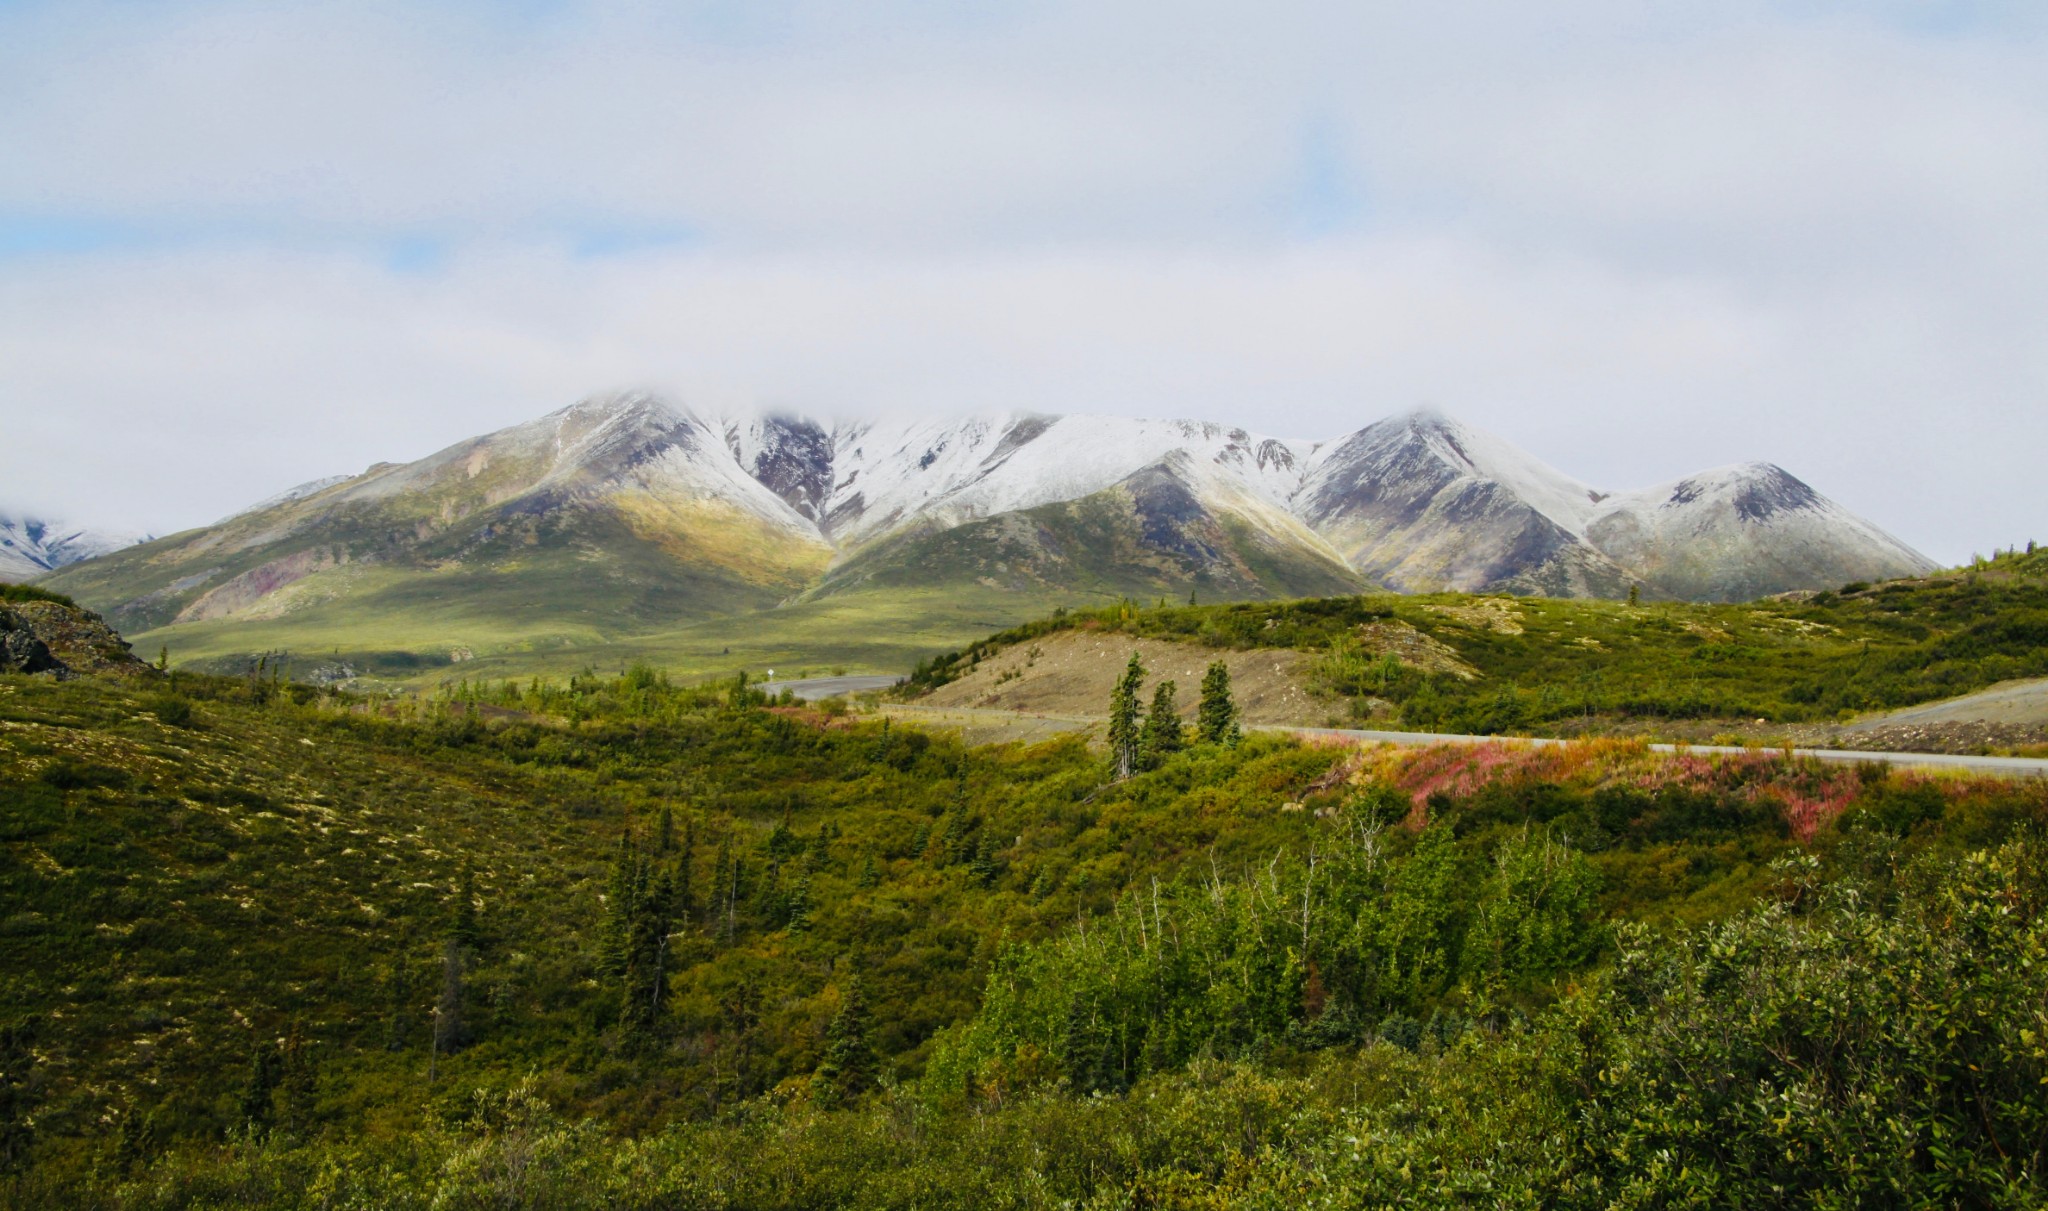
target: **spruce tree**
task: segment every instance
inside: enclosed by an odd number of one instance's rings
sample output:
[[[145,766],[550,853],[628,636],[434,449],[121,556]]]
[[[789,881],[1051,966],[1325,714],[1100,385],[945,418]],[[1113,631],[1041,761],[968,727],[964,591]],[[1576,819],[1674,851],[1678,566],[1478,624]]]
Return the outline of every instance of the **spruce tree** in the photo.
[[[1001,872],[1001,866],[995,857],[995,845],[992,837],[984,829],[969,868],[971,876],[978,885],[985,887],[991,887]]]
[[[840,1007],[827,1028],[824,1055],[815,1073],[813,1088],[815,1097],[828,1108],[845,1104],[874,1086],[879,1066],[871,1038],[871,1025],[862,982],[857,971],[851,973],[842,990]]]
[[[317,1097],[317,1074],[310,1046],[305,1039],[298,1024],[294,1021],[280,1053],[279,1090],[281,1105],[280,1124],[288,1134],[302,1138],[308,1135],[313,1124]]]
[[[1183,749],[1182,726],[1178,715],[1176,682],[1166,679],[1157,685],[1141,731],[1140,742],[1141,761],[1145,768],[1157,768],[1168,756]]]
[[[675,869],[675,884],[674,913],[679,924],[686,927],[695,923],[697,909],[695,896],[694,875],[695,828],[694,820],[686,819],[684,826]]]
[[[668,940],[673,927],[674,879],[666,872],[649,882],[643,880],[627,910],[627,951],[621,977],[623,1000],[622,1021],[629,1029],[648,1030],[658,1021],[661,999],[665,990]]]
[[[785,908],[787,916],[787,930],[793,934],[807,933],[811,927],[811,907],[810,874],[806,870],[794,880],[785,898]]]
[[[35,1062],[33,1047],[37,1019],[32,1018],[0,1026],[0,1174],[13,1173],[25,1167],[34,1142],[34,1117],[35,1102],[30,1089],[30,1071]]]
[[[1235,744],[1241,735],[1238,719],[1238,711],[1232,697],[1229,671],[1225,662],[1219,660],[1211,664],[1206,671],[1201,688],[1202,697],[1198,710],[1198,732],[1203,743],[1228,745]]]
[[[1142,688],[1145,671],[1139,654],[1134,651],[1112,695],[1108,731],[1114,778],[1119,781],[1129,779],[1137,767],[1140,737],[1139,695]]]
[[[250,1138],[261,1138],[267,1134],[274,1120],[273,1095],[280,1078],[280,1060],[276,1046],[268,1041],[260,1041],[252,1051],[249,1068],[238,1100],[237,1115],[242,1132]]]

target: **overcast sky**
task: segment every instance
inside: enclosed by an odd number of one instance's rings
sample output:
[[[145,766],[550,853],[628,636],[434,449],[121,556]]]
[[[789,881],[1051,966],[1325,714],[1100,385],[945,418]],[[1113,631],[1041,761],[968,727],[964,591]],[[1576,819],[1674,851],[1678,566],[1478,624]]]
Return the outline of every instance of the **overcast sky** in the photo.
[[[2039,1],[1474,0],[1220,4],[1181,0],[560,3],[0,2],[0,505],[161,532],[202,523],[296,482],[423,454],[612,386],[824,413],[1022,409],[1203,417],[1284,436],[1331,436],[1424,402],[1491,430],[1598,487],[1635,488],[1724,462],[1772,460],[1944,562],[2048,533],[2048,13]]]

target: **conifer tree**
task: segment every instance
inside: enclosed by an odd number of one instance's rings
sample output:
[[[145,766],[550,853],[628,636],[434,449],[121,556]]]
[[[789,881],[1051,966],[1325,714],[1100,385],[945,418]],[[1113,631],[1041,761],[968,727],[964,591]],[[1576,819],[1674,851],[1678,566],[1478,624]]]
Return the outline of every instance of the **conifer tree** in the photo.
[[[1197,726],[1201,741],[1208,744],[1234,745],[1241,736],[1238,720],[1238,711],[1232,697],[1229,671],[1225,662],[1219,660],[1208,666],[1202,684]]]
[[[959,808],[949,814],[941,845],[941,863],[947,865],[956,865],[969,861],[973,852],[971,836],[972,822],[964,808]]]
[[[1130,778],[1138,765],[1140,735],[1139,702],[1145,671],[1139,654],[1134,651],[1112,695],[1108,731],[1114,778],[1119,781]]]
[[[811,927],[811,910],[810,875],[806,870],[795,879],[785,899],[788,931],[793,934],[807,933]]]
[[[643,878],[626,910],[627,950],[621,982],[624,1001],[622,1020],[630,1029],[650,1030],[659,1017],[661,997],[665,991],[668,940],[673,928],[674,880],[665,872],[650,882]]]
[[[288,1034],[279,1057],[279,1092],[281,1103],[280,1124],[288,1134],[304,1138],[309,1132],[314,1120],[317,1092],[317,1075],[310,1046],[306,1041],[298,1023],[294,1022]]]
[[[36,1020],[32,1018],[0,1027],[0,1174],[12,1173],[25,1166],[34,1140],[33,1100],[29,1088],[29,1072],[35,1060],[32,1048]]]
[[[995,845],[992,837],[984,830],[981,835],[974,857],[970,865],[970,874],[976,883],[984,887],[992,886],[994,882],[1001,872],[1001,867],[995,857]]]
[[[273,1095],[280,1078],[280,1059],[276,1046],[268,1041],[260,1041],[252,1051],[250,1065],[238,1100],[237,1115],[242,1132],[252,1139],[266,1136],[274,1120]]]
[[[685,819],[674,875],[675,885],[674,914],[679,924],[686,926],[694,924],[697,912],[694,878],[695,847],[696,841],[694,819]]]
[[[1165,679],[1156,686],[1142,729],[1140,739],[1141,762],[1147,768],[1157,768],[1168,756],[1183,749],[1182,726],[1178,715],[1176,682]]]
[[[730,945],[734,937],[736,926],[736,907],[742,880],[739,856],[732,846],[731,837],[727,834],[721,838],[717,867],[718,883],[715,894],[714,908],[722,908],[721,934],[725,944]]]
[[[840,1007],[827,1028],[825,1052],[814,1077],[814,1096],[828,1108],[845,1104],[874,1086],[879,1066],[871,1038],[871,1025],[862,982],[857,971],[850,974],[842,990]]]
[[[856,888],[864,890],[869,889],[878,885],[880,881],[880,873],[872,851],[864,856],[863,863],[856,880]]]

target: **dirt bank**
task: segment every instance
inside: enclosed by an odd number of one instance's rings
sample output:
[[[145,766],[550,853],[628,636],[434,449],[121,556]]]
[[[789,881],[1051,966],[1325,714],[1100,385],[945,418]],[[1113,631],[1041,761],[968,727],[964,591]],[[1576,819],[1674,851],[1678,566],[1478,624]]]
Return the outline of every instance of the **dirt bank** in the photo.
[[[1209,663],[1221,658],[1230,669],[1234,696],[1246,724],[1324,725],[1342,713],[1342,705],[1314,698],[1301,685],[1308,659],[1304,653],[1282,650],[1219,651],[1193,645],[1098,632],[1068,631],[1010,648],[984,661],[971,673],[916,702],[922,707],[992,709],[1061,717],[1098,718],[1105,716],[1110,695],[1132,651],[1138,652],[1147,670],[1147,702],[1151,687],[1164,678],[1176,681],[1182,714],[1191,721],[1199,702],[1199,686]]]

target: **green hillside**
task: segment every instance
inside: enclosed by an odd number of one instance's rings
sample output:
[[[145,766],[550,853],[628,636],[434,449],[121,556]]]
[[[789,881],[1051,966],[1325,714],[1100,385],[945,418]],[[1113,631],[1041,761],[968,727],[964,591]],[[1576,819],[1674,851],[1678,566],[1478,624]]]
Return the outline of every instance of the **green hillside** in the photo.
[[[1130,601],[1105,609],[1063,611],[924,663],[913,678],[912,691],[945,683],[1011,645],[1074,627],[1180,640],[1221,648],[1278,647],[1317,653],[1312,679],[1340,719],[1421,730],[1478,733],[1558,734],[1676,720],[1791,723],[1826,720],[1958,695],[2007,679],[2048,675],[2048,553],[2008,554],[1951,573],[1743,604],[1642,603],[1451,594],[1357,596],[1280,602],[1150,606]]]
[[[353,699],[259,678],[123,682],[0,677],[0,1189],[19,1206],[909,1206],[1198,1205],[1215,1182],[1255,1205],[1376,1201],[1370,1191],[1523,1189],[1522,1202],[1598,1201],[1625,1187],[1678,1192],[1707,1165],[1725,1193],[1763,1189],[1784,1147],[1826,1164],[1862,1155],[1875,1181],[1941,1175],[1957,1193],[2038,1188],[2031,1091],[2043,969],[2004,958],[2042,944],[2035,904],[2043,891],[2037,850],[1961,859],[2048,821],[2048,787],[1809,767],[1764,753],[1722,762],[1658,758],[1623,740],[1557,750],[1353,751],[1266,737],[1187,750],[1122,784],[1079,742],[974,750],[909,729],[768,704],[740,686],[684,688],[642,668],[624,677],[478,686],[410,705]],[[1846,1043],[1825,1016],[1871,964],[1916,964],[1915,1000],[1883,1005]],[[1721,1055],[1685,1055],[1667,1025],[1722,1014]],[[1760,1088],[1808,1106],[1797,1129],[1745,1110]],[[1699,1064],[1730,1064],[1743,1084],[1658,1092]],[[1942,1091],[1999,1055],[1966,1117]],[[1897,1123],[1896,1155],[1867,1159],[1877,1120]],[[1574,1072],[1610,1071],[1596,1107]],[[1978,1022],[1944,1041],[1934,1022]]]

